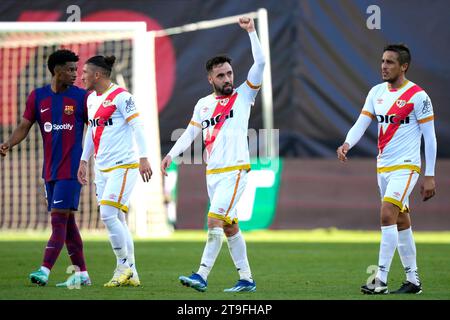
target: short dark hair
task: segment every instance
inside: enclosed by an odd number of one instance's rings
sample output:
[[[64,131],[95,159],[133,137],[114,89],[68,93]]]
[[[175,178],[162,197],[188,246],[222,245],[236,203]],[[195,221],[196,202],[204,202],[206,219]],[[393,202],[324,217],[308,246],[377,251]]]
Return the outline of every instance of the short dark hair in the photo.
[[[92,64],[103,69],[104,69],[104,73],[108,78],[111,74],[112,68],[115,62],[116,58],[115,56],[106,56],[99,55],[89,58],[86,62],[86,64]]]
[[[53,77],[54,75],[54,70],[55,66],[60,65],[65,65],[66,62],[77,62],[79,61],[79,57],[73,52],[69,50],[65,49],[61,49],[54,52],[48,57],[48,61],[47,62],[48,68],[52,75]]]
[[[232,59],[229,57],[225,55],[220,55],[213,57],[206,62],[206,69],[208,73],[212,71],[212,70],[216,65],[220,65],[227,62],[228,63],[231,65],[231,63]]]
[[[397,53],[398,55],[398,60],[401,66],[402,65],[408,62],[408,67],[405,72],[408,70],[411,62],[411,56],[409,48],[404,44],[402,43],[398,43],[400,44],[390,44],[384,47],[384,48],[383,52],[388,51],[393,51]]]

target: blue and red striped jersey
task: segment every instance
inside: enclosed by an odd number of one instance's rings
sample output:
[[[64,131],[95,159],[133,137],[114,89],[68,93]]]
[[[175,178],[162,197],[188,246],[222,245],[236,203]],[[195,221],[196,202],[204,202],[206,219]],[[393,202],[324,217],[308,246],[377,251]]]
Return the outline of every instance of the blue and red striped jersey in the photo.
[[[63,92],[57,93],[53,92],[50,85],[46,85],[31,92],[27,99],[25,111],[23,117],[33,123],[36,121],[39,125],[43,140],[44,152],[44,157],[42,177],[46,182],[67,179],[77,179],[77,172],[82,152],[82,143],[84,126],[87,122],[87,109],[86,102],[88,91],[75,86],[70,86]]]

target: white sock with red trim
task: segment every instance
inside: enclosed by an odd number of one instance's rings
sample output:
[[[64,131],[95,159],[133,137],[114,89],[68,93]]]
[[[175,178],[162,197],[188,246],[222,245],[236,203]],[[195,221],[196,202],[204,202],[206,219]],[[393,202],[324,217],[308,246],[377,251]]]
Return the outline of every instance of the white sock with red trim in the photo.
[[[210,272],[221,249],[222,244],[223,240],[223,235],[224,233],[223,228],[217,227],[208,230],[208,236],[201,260],[201,264],[197,272],[206,282],[208,276]]]

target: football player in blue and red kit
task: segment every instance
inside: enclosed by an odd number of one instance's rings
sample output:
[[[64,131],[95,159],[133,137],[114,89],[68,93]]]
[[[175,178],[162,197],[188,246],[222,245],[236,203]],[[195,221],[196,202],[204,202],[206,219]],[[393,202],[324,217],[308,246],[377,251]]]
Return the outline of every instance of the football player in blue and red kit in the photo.
[[[45,249],[43,261],[41,267],[29,275],[31,282],[42,286],[47,284],[50,272],[65,244],[70,258],[77,272],[66,281],[56,286],[83,285],[90,285],[91,283],[86,267],[83,251],[83,243],[75,220],[74,213],[78,208],[81,186],[77,180],[77,174],[78,166],[82,152],[82,143],[84,126],[87,121],[87,110],[86,105],[87,91],[73,85],[76,79],[78,56],[72,51],[63,49],[55,51],[48,57],[48,67],[52,75],[51,84],[33,90],[27,98],[26,109],[20,123],[6,142],[0,145],[0,153],[3,157],[16,145],[26,138],[35,121],[39,126],[43,141],[44,156],[42,176],[45,181],[45,187],[48,209],[51,216],[52,233]]]

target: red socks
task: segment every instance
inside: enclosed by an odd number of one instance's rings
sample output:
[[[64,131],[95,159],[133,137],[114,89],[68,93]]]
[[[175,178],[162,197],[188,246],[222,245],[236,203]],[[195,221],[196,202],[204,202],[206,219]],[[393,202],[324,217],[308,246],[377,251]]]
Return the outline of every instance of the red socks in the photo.
[[[86,267],[83,252],[83,243],[77,226],[75,220],[74,214],[70,214],[57,212],[52,212],[51,217],[52,233],[45,249],[43,262],[42,266],[43,266],[51,270],[57,259],[65,243],[66,245],[69,256],[73,265],[78,266],[79,271],[86,271]]]
[[[86,267],[83,252],[83,245],[80,233],[76,223],[74,214],[70,214],[67,225],[67,233],[65,241],[68,253],[73,265],[78,266],[79,271],[86,271]]]
[[[50,238],[45,249],[43,262],[43,266],[51,270],[55,263],[64,245],[66,238],[66,232],[68,220],[68,214],[64,213],[56,212],[52,212],[51,217],[52,233]]]

